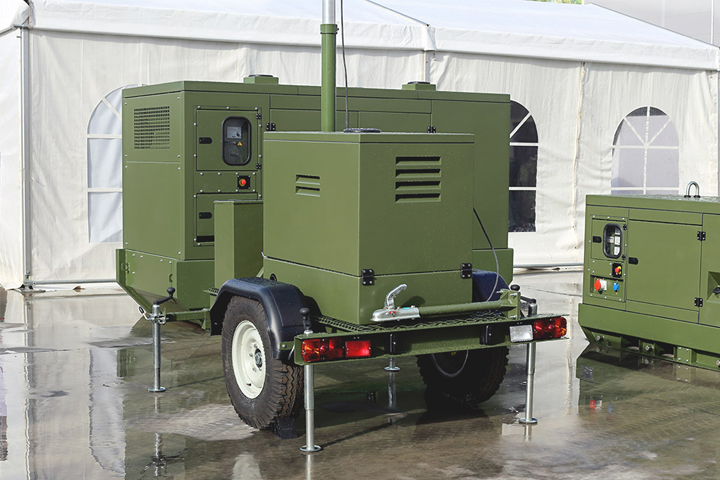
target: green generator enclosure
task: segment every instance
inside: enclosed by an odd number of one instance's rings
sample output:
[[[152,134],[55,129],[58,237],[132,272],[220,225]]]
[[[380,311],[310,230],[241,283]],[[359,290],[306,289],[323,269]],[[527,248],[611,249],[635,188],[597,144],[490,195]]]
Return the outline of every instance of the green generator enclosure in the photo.
[[[166,305],[169,313],[210,307],[212,296],[201,292],[220,287],[228,274],[243,276],[262,263],[263,211],[267,183],[266,138],[278,132],[320,131],[320,87],[283,85],[274,77],[247,77],[243,83],[230,83],[185,81],[123,89],[123,248],[117,252],[117,282],[146,310],[153,301],[165,296],[167,287],[176,288],[176,301]],[[399,90],[349,88],[347,104],[349,127],[374,127],[386,132],[406,132],[422,134],[462,133],[475,135],[476,144],[464,173],[470,183],[472,201],[463,214],[468,225],[446,232],[448,243],[459,232],[471,231],[471,255],[461,254],[475,268],[495,271],[495,261],[489,245],[470,207],[475,206],[496,249],[503,278],[511,281],[513,256],[508,246],[508,208],[510,100],[508,95],[435,91],[434,85],[408,84]],[[338,128],[345,126],[345,90],[337,90]],[[315,237],[322,245],[323,231],[297,231],[281,241],[293,242],[302,235]],[[219,266],[214,264],[220,248],[226,252],[237,251]],[[378,277],[390,267],[375,264]],[[333,180],[325,175],[322,188],[329,188]],[[264,241],[280,242],[265,231]],[[425,225],[431,229],[439,229],[439,225]]]
[[[717,369],[720,363],[720,301],[720,200],[716,197],[647,196],[588,196],[586,217],[583,300],[579,308],[579,322],[589,340],[600,345],[635,350],[646,355],[662,356],[682,363]]]
[[[474,139],[472,135],[453,134],[357,133],[273,133],[265,135],[264,276],[298,286],[318,307],[322,315],[357,324],[371,323],[372,311],[383,308],[385,295],[401,283],[409,287],[396,298],[399,306],[424,306],[470,303],[472,294],[472,281],[467,271],[472,261],[472,221]]]

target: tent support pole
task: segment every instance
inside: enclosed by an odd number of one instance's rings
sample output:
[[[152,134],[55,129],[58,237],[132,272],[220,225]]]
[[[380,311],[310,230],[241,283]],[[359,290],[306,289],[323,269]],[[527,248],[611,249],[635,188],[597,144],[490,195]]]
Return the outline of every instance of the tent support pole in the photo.
[[[30,211],[31,196],[30,185],[31,181],[30,166],[30,83],[30,46],[29,19],[20,27],[21,49],[21,129],[21,187],[22,203],[21,207],[22,213],[22,255],[23,283],[19,291],[34,291],[31,280],[32,270],[32,257]]]

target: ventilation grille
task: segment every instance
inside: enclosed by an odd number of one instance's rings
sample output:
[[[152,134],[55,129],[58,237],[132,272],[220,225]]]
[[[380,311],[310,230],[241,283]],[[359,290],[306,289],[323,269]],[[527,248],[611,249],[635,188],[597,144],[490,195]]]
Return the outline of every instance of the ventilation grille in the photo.
[[[299,195],[318,197],[320,196],[320,177],[311,175],[304,175],[296,174],[295,193]]]
[[[396,157],[395,192],[395,203],[439,202],[441,195],[441,157]]]
[[[134,109],[134,149],[161,149],[165,150],[170,148],[170,106],[160,106]]]

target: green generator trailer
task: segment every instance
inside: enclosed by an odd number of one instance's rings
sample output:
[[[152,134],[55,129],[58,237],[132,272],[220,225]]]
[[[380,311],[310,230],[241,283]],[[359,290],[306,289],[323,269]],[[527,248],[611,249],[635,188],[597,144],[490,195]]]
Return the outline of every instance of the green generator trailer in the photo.
[[[248,77],[244,83],[180,82],[126,89],[123,98],[123,191],[124,247],[117,252],[117,280],[157,325],[173,320],[191,320],[223,338],[223,364],[230,397],[238,413],[248,423],[259,428],[275,426],[297,414],[302,402],[303,366],[319,363],[416,355],[425,382],[465,401],[482,402],[494,393],[503,379],[510,343],[529,344],[565,336],[565,319],[551,315],[522,315],[520,293],[506,288],[512,274],[512,250],[507,247],[509,102],[508,95],[438,92],[428,84],[407,84],[401,90],[349,89],[347,106],[351,129],[341,132],[316,132],[320,127],[320,88],[280,85],[274,77]],[[159,348],[157,344],[156,385],[150,390],[159,391]],[[343,92],[337,92],[340,110],[345,109]]]
[[[465,404],[482,402],[493,395],[504,378],[509,344],[527,344],[528,376],[526,423],[532,423],[532,393],[536,343],[563,337],[568,332],[565,318],[537,314],[537,305],[528,299],[528,316],[522,315],[520,290],[506,288],[512,274],[512,251],[507,244],[510,106],[508,95],[439,92],[427,82],[408,83],[399,90],[335,88],[335,9],[333,0],[324,0],[321,28],[323,72],[322,87],[282,85],[272,76],[250,76],[242,83],[180,82],[127,89],[123,93],[123,201],[124,247],[117,252],[117,280],[153,322],[154,384],[150,391],[160,392],[160,325],[169,320],[193,320],[222,338],[222,363],[229,396],[239,416],[252,426],[294,432],[294,418],[305,400],[307,453],[319,450],[314,441],[314,364],[387,358],[393,372],[395,357],[415,355],[427,386]]]
[[[700,197],[698,188],[693,196],[689,184],[686,196],[587,196],[583,298],[579,308],[579,322],[591,344],[639,352],[644,355],[666,358],[680,363],[718,370],[720,366],[720,256],[716,243],[720,237],[720,199],[716,197]]]

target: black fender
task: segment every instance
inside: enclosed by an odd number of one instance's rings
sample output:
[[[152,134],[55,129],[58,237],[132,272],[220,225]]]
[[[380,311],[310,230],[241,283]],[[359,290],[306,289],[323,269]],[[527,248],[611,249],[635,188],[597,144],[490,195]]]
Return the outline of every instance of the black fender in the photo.
[[[292,342],[295,336],[302,334],[304,330],[300,309],[306,306],[304,296],[296,286],[258,277],[234,279],[229,280],[222,285],[210,310],[211,326],[211,335],[221,335],[225,313],[230,300],[235,296],[241,296],[258,301],[263,307],[265,311],[273,358],[288,361],[290,350],[280,350],[281,343]]]

